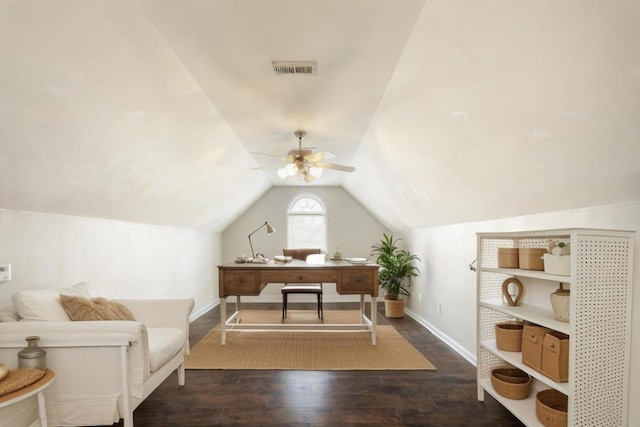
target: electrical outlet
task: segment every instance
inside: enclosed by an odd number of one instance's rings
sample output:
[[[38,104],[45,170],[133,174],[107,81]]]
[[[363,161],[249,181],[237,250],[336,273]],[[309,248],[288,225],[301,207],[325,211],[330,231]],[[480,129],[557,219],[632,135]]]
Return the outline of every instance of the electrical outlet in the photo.
[[[11,280],[11,264],[3,264],[5,265],[0,265],[0,282],[9,281]]]

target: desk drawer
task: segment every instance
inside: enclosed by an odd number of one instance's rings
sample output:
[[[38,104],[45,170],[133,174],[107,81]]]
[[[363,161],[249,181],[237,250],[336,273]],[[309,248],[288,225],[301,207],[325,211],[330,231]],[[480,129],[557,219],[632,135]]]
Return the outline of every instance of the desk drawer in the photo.
[[[228,270],[224,274],[224,292],[225,296],[232,295],[258,295],[260,291],[258,280],[258,274],[256,271],[240,270],[236,271]]]
[[[263,283],[336,283],[338,276],[337,272],[317,269],[306,269],[308,270],[288,271],[277,271],[272,272],[266,271],[262,271],[260,278]]]
[[[341,280],[337,288],[338,293],[343,294],[372,294],[374,291],[374,272],[371,270],[361,270],[356,269],[352,270],[341,272]]]

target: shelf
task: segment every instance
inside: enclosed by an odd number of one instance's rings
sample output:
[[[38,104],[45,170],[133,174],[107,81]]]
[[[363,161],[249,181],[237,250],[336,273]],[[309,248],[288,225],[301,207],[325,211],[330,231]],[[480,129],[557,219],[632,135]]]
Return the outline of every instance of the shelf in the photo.
[[[517,400],[507,398],[497,393],[493,387],[490,379],[484,379],[479,382],[481,387],[499,402],[522,422],[527,426],[532,427],[543,427],[543,425],[537,418],[535,411],[535,402],[537,391],[533,387],[527,399]]]
[[[483,307],[498,311],[507,315],[534,323],[565,334],[570,335],[570,323],[556,320],[552,310],[536,306],[524,304],[517,306],[510,306],[500,300],[482,301],[478,304]]]
[[[494,354],[506,362],[523,371],[544,384],[559,391],[568,396],[570,394],[568,381],[560,383],[555,381],[541,373],[525,365],[521,362],[522,354],[521,352],[512,352],[499,350],[496,345],[495,341],[483,341],[481,344],[482,347]]]
[[[525,277],[558,282],[566,283],[570,284],[572,281],[571,276],[555,275],[546,273],[542,271],[534,270],[528,270],[508,268],[499,268],[484,267],[480,268],[480,272],[486,272],[503,274],[513,276]]]

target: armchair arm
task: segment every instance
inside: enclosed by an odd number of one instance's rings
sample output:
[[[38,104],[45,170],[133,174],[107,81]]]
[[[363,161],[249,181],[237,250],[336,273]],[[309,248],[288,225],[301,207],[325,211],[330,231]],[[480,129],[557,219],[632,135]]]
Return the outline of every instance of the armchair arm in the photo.
[[[79,321],[57,322],[23,321],[21,322],[0,322],[0,360],[11,368],[17,367],[18,361],[17,352],[26,346],[25,337],[35,335],[41,337],[38,345],[47,351],[47,365],[56,372],[60,378],[65,377],[64,381],[60,379],[51,387],[56,390],[65,390],[63,395],[88,396],[102,391],[95,390],[94,380],[95,374],[109,377],[98,382],[112,381],[111,385],[103,384],[103,389],[111,387],[112,392],[121,386],[120,379],[124,368],[121,357],[122,349],[126,348],[128,371],[133,396],[138,397],[142,395],[142,385],[149,373],[148,335],[145,325],[136,321]]]
[[[142,322],[147,328],[158,327],[175,327],[183,330],[185,338],[184,349],[184,354],[189,354],[189,318],[194,306],[194,298],[153,298],[151,299],[115,299],[113,300],[125,305],[132,313],[137,321]]]
[[[39,346],[46,347],[74,347],[127,345],[136,342],[141,342],[145,326],[141,322],[127,321],[103,321],[35,322],[24,321],[22,322],[0,322],[0,348],[22,348],[26,346],[25,337],[32,335],[40,336]]]

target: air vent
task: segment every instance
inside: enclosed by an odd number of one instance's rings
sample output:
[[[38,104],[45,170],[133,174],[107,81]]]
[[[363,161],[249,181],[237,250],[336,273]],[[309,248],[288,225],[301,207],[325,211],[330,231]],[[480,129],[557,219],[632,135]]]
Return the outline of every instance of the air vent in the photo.
[[[272,61],[272,65],[274,73],[278,75],[297,74],[312,75],[316,75],[317,67],[316,61]]]

